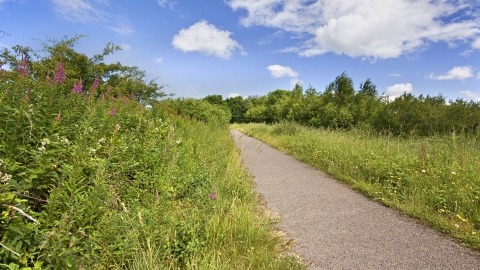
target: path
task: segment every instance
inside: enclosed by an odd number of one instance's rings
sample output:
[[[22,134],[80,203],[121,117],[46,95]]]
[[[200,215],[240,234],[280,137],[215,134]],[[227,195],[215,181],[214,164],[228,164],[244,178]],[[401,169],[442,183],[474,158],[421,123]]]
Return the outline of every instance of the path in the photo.
[[[325,174],[255,139],[245,136],[237,131],[232,131],[235,140],[242,153],[242,159],[247,169],[253,174],[257,192],[263,195],[268,208],[280,214],[282,218],[278,226],[297,242],[291,250],[302,256],[310,264],[310,269],[476,269],[480,269],[480,255],[459,245],[449,238],[406,217],[380,204],[370,200],[346,186],[335,181]]]

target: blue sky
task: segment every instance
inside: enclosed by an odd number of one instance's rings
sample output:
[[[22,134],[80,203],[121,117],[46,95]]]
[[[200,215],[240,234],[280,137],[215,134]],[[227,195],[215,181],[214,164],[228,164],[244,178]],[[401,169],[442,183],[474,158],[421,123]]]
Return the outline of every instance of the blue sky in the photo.
[[[200,98],[210,94],[233,96],[264,95],[276,89],[291,89],[297,81],[306,88],[310,85],[321,91],[344,71],[353,79],[356,88],[369,77],[377,86],[377,90],[390,96],[399,95],[405,91],[418,95],[443,95],[450,99],[462,98],[480,101],[480,0],[257,0],[140,0],[0,0],[0,29],[11,35],[0,38],[0,47],[9,47],[18,44],[41,50],[40,40],[48,36],[59,39],[65,36],[72,37],[75,33],[87,35],[75,49],[90,56],[101,51],[108,41],[121,46],[124,50],[106,58],[107,63],[119,61],[125,65],[137,66],[165,86],[164,91],[179,97],[191,97]]]

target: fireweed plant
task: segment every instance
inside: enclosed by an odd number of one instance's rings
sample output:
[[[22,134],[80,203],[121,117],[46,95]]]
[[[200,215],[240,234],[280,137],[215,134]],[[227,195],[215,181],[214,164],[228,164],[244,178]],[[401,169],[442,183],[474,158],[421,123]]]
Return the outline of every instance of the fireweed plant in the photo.
[[[273,125],[257,124],[233,125],[238,129],[248,135],[253,136],[329,174],[335,178],[345,182],[371,198],[414,217],[444,233],[448,234],[463,242],[476,250],[480,250],[480,172],[478,168],[480,155],[479,137],[455,134],[419,137],[400,138],[388,135],[380,135],[361,130],[328,130],[309,128],[290,122],[281,122]]]
[[[166,104],[158,103],[149,108],[129,97],[114,96],[110,87],[97,78],[92,85],[83,85],[81,78],[77,78],[73,86],[65,84],[66,75],[60,60],[52,78],[35,78],[29,74],[27,60],[22,60],[18,68],[11,71],[2,70],[0,80],[0,267],[8,269],[284,269],[302,269],[302,265],[290,257],[277,256],[283,248],[281,239],[271,233],[272,225],[259,209],[250,177],[242,167],[239,155],[228,130],[228,120],[221,125],[204,123],[170,112]]]

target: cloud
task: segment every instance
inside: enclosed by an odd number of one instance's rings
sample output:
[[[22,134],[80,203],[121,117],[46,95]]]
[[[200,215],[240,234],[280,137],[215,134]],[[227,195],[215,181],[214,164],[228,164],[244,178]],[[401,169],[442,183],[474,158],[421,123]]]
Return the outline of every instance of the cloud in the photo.
[[[480,49],[480,37],[478,37],[472,42],[471,47],[474,49]]]
[[[243,51],[242,46],[236,41],[230,38],[231,32],[217,29],[214,25],[210,24],[206,21],[203,20],[196,23],[188,28],[180,30],[173,38],[172,44],[174,48],[186,52],[191,52],[195,51],[209,55],[214,55],[220,58],[229,59],[233,52],[238,49]]]
[[[63,0],[49,0],[53,5],[53,9],[57,16],[67,21],[85,23],[92,22],[105,21],[106,19],[107,13],[103,11],[96,5],[92,1],[84,0],[71,0],[67,1]],[[106,2],[102,0],[101,4],[106,4]]]
[[[296,77],[298,76],[298,72],[294,71],[289,67],[287,66],[283,66],[275,64],[276,65],[271,65],[266,68],[270,71],[272,77],[277,78],[279,78],[287,76],[292,77]]]
[[[294,78],[290,79],[290,87],[293,89],[294,88],[296,84],[298,84],[302,85],[303,83],[303,81],[298,79],[299,78]]]
[[[465,90],[467,91],[462,91],[458,94],[461,96],[466,97],[469,99],[476,101],[480,101],[480,94],[469,90]]]
[[[227,4],[234,10],[246,10],[247,14],[239,22],[246,27],[258,25],[280,29],[295,34],[306,34],[310,36],[298,47],[288,48],[289,51],[296,52],[303,56],[314,56],[330,52],[356,57],[369,58],[374,60],[381,59],[394,58],[426,48],[430,42],[445,42],[451,46],[459,42],[471,41],[473,47],[480,46],[480,22],[475,16],[476,12],[471,12],[475,5],[469,1],[446,1],[442,0],[422,1],[398,0],[354,0],[350,1],[342,0],[240,0],[227,0]]]
[[[115,21],[115,25],[111,26],[109,26],[110,29],[118,33],[119,34],[127,36],[135,32],[132,25],[129,20],[125,18],[120,16],[116,16]]]
[[[169,0],[157,0],[158,5],[162,7],[166,7],[165,6],[168,1]]]
[[[474,77],[473,72],[473,70],[471,66],[456,66],[446,73],[448,74],[436,76],[432,73],[429,75],[429,79],[442,80],[456,80],[465,81],[466,79]]]
[[[123,16],[113,15],[103,9],[109,6],[109,0],[67,0],[69,1],[61,0],[50,0],[55,14],[60,18],[67,21],[79,23],[101,23],[111,30],[122,35],[129,35],[134,33],[134,29],[130,21]]]
[[[389,86],[387,88],[385,95],[389,97],[390,100],[394,100],[395,98],[404,94],[405,93],[407,93],[408,94],[413,92],[413,87],[411,83],[400,83],[402,84],[397,84]]]
[[[127,51],[131,51],[132,49],[131,45],[127,44],[122,44],[119,46],[123,49],[121,50]]]
[[[393,73],[388,75],[390,77],[401,77],[402,75],[401,74]]]
[[[237,93],[230,93],[230,95],[229,93],[227,97],[229,98],[233,98],[241,95]]]
[[[153,60],[154,62],[159,64],[163,62],[163,58],[159,57],[158,57]]]

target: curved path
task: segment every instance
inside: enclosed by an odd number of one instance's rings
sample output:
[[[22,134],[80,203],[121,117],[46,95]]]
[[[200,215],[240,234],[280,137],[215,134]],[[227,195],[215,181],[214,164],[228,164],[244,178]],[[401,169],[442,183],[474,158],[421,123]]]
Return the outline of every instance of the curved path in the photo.
[[[257,192],[263,196],[269,209],[280,214],[282,219],[277,226],[297,241],[291,250],[302,256],[312,269],[480,269],[480,254],[461,246],[449,238],[402,215],[397,212],[367,198],[348,187],[335,181],[325,174],[255,139],[245,136],[236,130],[231,132],[242,153],[242,159],[247,169],[253,174]]]

